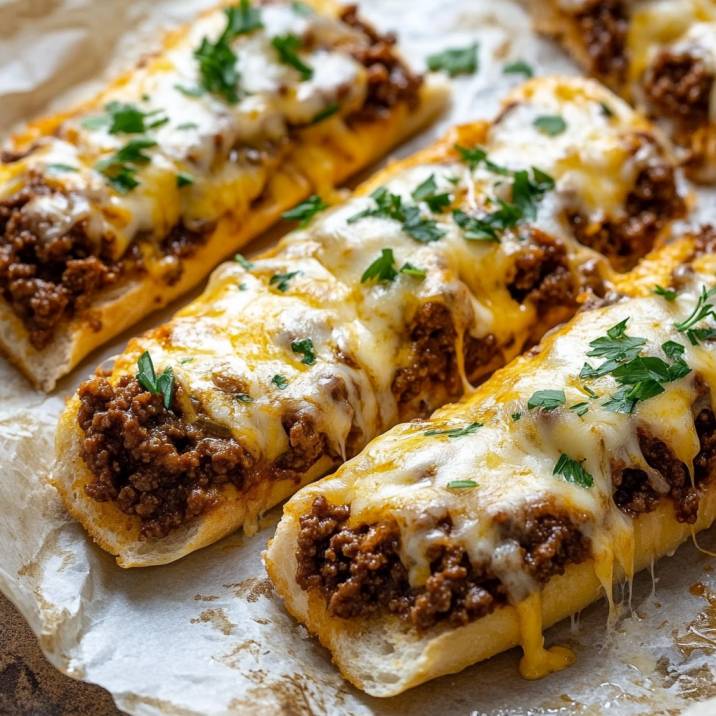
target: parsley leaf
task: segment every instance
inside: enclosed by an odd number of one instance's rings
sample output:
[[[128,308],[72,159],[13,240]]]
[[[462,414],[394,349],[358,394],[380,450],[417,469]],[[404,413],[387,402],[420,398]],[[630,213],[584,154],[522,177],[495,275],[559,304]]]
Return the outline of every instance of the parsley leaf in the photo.
[[[336,102],[331,102],[323,109],[318,112],[311,120],[310,124],[316,124],[332,116],[338,112],[341,106]]]
[[[275,385],[278,389],[283,390],[288,386],[289,382],[285,377],[279,374],[275,374],[271,379],[271,383]]]
[[[423,218],[417,206],[404,206],[401,197],[388,191],[385,187],[381,187],[370,194],[376,205],[374,208],[366,209],[348,218],[348,223],[353,223],[367,217],[378,217],[390,219],[400,222],[404,231],[415,240],[422,243],[429,243],[440,239],[445,234],[444,230],[440,229],[435,221]]]
[[[561,475],[567,482],[588,488],[593,486],[593,476],[583,468],[582,463],[575,460],[564,453],[560,453],[560,456],[553,470],[553,475]]]
[[[143,134],[148,130],[165,124],[169,121],[168,117],[162,116],[162,110],[156,110],[145,112],[132,104],[113,101],[105,105],[106,117],[106,122],[109,126],[108,133],[115,134],[123,133],[130,134]]]
[[[205,36],[193,54],[198,62],[201,88],[220,97],[232,104],[239,101],[238,85],[240,77],[236,67],[237,57],[230,45],[231,40],[241,34],[249,33],[256,29],[263,27],[258,10],[252,8],[249,0],[241,0],[239,6],[225,8],[226,26],[219,38],[213,43]],[[192,96],[197,96],[192,90],[176,85],[176,89]]]
[[[537,408],[547,411],[551,411],[565,404],[566,400],[565,395],[563,390],[546,389],[537,391],[529,398],[527,405],[530,410]]]
[[[195,182],[193,176],[187,173],[183,172],[178,172],[176,176],[176,183],[177,187],[181,188],[185,186],[191,185]]]
[[[224,32],[231,38],[237,37],[238,35],[247,34],[264,27],[259,10],[251,6],[250,0],[240,0],[240,4],[226,9],[227,21],[227,27]]]
[[[657,284],[654,288],[654,294],[662,296],[666,300],[670,302],[674,301],[677,296],[677,292],[674,290],[665,288]]]
[[[76,172],[79,170],[76,167],[62,163],[50,163],[45,166],[45,171],[52,173]]]
[[[441,52],[430,55],[427,59],[427,65],[430,71],[445,71],[451,78],[463,74],[472,74],[476,72],[478,68],[478,44],[474,43],[468,47],[447,49]]]
[[[248,271],[252,270],[255,266],[255,264],[244,257],[241,253],[237,253],[234,257],[234,261],[240,264],[244,269]]]
[[[402,228],[411,238],[421,243],[430,243],[440,239],[445,235],[445,231],[438,227],[436,221],[430,219],[426,219],[421,216],[419,208],[415,206],[409,206],[405,208],[405,217]]]
[[[95,169],[104,175],[107,179],[108,183],[121,193],[126,193],[140,184],[136,177],[137,166],[149,163],[152,158],[143,151],[156,145],[156,141],[143,137],[130,141],[121,148],[114,154],[98,161],[95,165]]]
[[[709,302],[709,298],[716,293],[716,287],[708,290],[703,286],[696,306],[690,315],[682,321],[674,324],[678,331],[686,333],[692,345],[696,345],[702,340],[714,337],[716,333],[713,329],[707,328],[696,328],[696,324],[710,317],[716,318],[716,314],[713,304]]]
[[[425,202],[433,213],[439,213],[451,203],[451,198],[449,193],[437,193],[437,187],[434,174],[432,174],[414,190],[411,195],[416,202]]]
[[[399,273],[423,280],[426,277],[427,273],[426,269],[419,268],[415,266],[409,262],[405,262],[399,270]]]
[[[284,292],[288,290],[290,280],[301,273],[300,271],[294,271],[281,274],[275,274],[270,277],[269,285],[274,286],[280,291]]]
[[[460,154],[461,160],[467,164],[471,170],[476,169],[482,162],[491,172],[501,175],[508,176],[513,173],[508,169],[496,164],[489,159],[486,151],[479,147],[469,148],[459,145],[455,145],[456,151]]]
[[[204,89],[200,87],[187,86],[179,84],[175,84],[174,87],[175,89],[185,96],[194,98],[202,96],[204,93]]]
[[[530,179],[528,172],[524,170],[515,172],[512,188],[512,200],[521,213],[521,218],[530,219],[535,219],[537,212],[537,206],[538,202],[546,191],[554,188],[555,183],[551,176],[533,167],[533,179]]]
[[[235,395],[236,399],[244,403],[252,403],[254,399],[248,394],[246,393],[239,393]]]
[[[520,74],[529,79],[534,76],[534,70],[529,64],[522,60],[518,60],[503,66],[503,74]]]
[[[447,489],[471,489],[477,487],[479,484],[472,480],[455,480],[447,483]]]
[[[393,251],[390,247],[381,250],[381,255],[371,263],[361,276],[361,284],[373,280],[380,282],[391,282],[397,277],[398,272],[395,266],[395,261]]]
[[[199,47],[194,51],[194,55],[198,62],[201,86],[207,91],[222,98],[229,103],[234,104],[239,101],[238,84],[240,77],[236,65],[237,58],[223,34],[216,42],[212,43],[207,37],[203,38]]]
[[[138,371],[136,375],[137,381],[148,391],[153,394],[162,395],[164,407],[170,409],[172,398],[174,383],[174,375],[171,367],[167,367],[158,377],[156,374],[152,359],[148,351],[144,351],[139,358],[137,363]]]
[[[290,344],[293,352],[303,356],[301,362],[306,365],[313,365],[316,361],[316,356],[314,346],[312,340],[309,338],[294,341]]]
[[[539,132],[548,136],[556,136],[563,133],[567,127],[566,121],[559,115],[542,115],[534,119],[533,124]]]
[[[520,420],[522,416],[522,412],[516,412],[511,414],[511,418],[513,422],[516,422]]]
[[[475,433],[483,424],[478,422],[473,422],[466,426],[461,428],[437,429],[431,429],[424,432],[424,436],[446,436],[449,438],[456,438],[461,437]]]
[[[294,68],[299,72],[302,81],[311,79],[313,75],[313,69],[302,61],[296,52],[301,46],[301,40],[294,34],[289,33],[287,34],[273,37],[271,43],[278,54],[281,62]]]
[[[286,220],[294,220],[299,221],[299,227],[305,227],[315,215],[321,211],[327,208],[327,206],[319,195],[313,195],[301,202],[291,209],[282,214],[282,218]]]

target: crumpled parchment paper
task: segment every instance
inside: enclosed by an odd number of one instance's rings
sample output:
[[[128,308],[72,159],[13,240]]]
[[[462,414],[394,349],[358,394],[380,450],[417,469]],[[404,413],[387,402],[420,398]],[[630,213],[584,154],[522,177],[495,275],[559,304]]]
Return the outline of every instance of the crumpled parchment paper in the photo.
[[[48,398],[36,392],[0,358],[0,587],[26,617],[51,662],[73,677],[102,685],[112,693],[119,707],[133,714],[409,714],[598,714],[677,713],[716,694],[716,579],[712,570],[715,561],[690,544],[635,580],[632,593],[624,592],[620,618],[609,629],[606,604],[594,605],[571,623],[562,623],[547,633],[547,641],[572,644],[579,656],[575,666],[538,682],[523,681],[517,674],[518,650],[388,700],[373,699],[348,686],[331,664],[327,652],[286,614],[267,580],[259,558],[281,511],[266,516],[263,529],[251,539],[238,534],[170,566],[125,572],[89,541],[80,527],[68,519],[53,489],[43,482],[52,458],[54,425],[65,398],[99,361],[122,350],[127,334],[87,360]],[[211,0],[0,0],[0,132],[18,121],[88,94],[103,77],[131,64],[138,55],[154,47],[158,30],[187,18]],[[521,79],[501,73],[506,61],[525,58],[542,74],[577,71],[553,46],[534,37],[522,7],[509,1],[473,0],[365,0],[362,10],[383,28],[398,30],[407,55],[419,67],[427,53],[479,41],[481,70],[473,77],[455,79],[453,106],[434,127],[399,151],[403,155],[429,142],[452,123],[493,115],[500,95]],[[702,534],[701,547],[716,549],[716,534]],[[716,704],[701,703],[693,714],[715,714]],[[150,318],[134,332],[162,320],[166,312]]]

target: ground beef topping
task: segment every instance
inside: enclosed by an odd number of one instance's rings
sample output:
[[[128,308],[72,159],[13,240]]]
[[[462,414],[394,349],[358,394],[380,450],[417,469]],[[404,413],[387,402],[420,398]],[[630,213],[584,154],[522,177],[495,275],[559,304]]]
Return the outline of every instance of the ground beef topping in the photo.
[[[400,102],[406,102],[410,108],[418,104],[418,92],[422,83],[422,77],[413,73],[397,54],[395,49],[396,37],[393,33],[380,33],[371,25],[358,16],[357,6],[353,4],[342,9],[340,19],[348,25],[360,31],[368,40],[368,44],[351,49],[352,56],[367,68],[368,90],[366,100],[363,107],[351,116],[359,120],[372,120],[380,116]]]
[[[407,404],[421,399],[433,385],[440,384],[447,391],[448,395],[457,396],[461,389],[456,360],[456,346],[457,334],[449,307],[441,303],[431,301],[421,305],[414,315],[409,330],[409,336],[411,357],[408,365],[397,370],[392,385],[392,391],[399,404]],[[418,416],[430,412],[432,406],[426,404],[423,406],[417,405],[415,412]]]
[[[686,465],[677,458],[667,444],[651,435],[645,428],[639,428],[637,433],[641,451],[647,464],[663,478],[667,487],[659,491],[645,470],[617,463],[612,465],[613,500],[619,509],[632,516],[653,511],[662,498],[668,498],[673,502],[677,521],[693,524],[697,518],[700,494],[700,488],[716,468],[716,419],[710,407],[700,408],[694,420],[700,446],[700,450],[694,461],[694,472],[693,481]]]
[[[710,97],[714,81],[714,74],[707,66],[703,59],[690,52],[674,52],[665,50],[658,54],[645,75],[644,88],[648,99],[657,112],[674,119],[686,128],[692,129],[708,122]]]
[[[448,516],[435,525],[445,534],[444,540],[431,541],[429,557],[431,574],[422,587],[410,587],[407,570],[400,560],[400,530],[393,520],[349,529],[345,525],[350,515],[349,505],[331,505],[323,496],[315,498],[310,512],[301,517],[297,546],[297,582],[303,590],[319,589],[326,598],[330,614],[345,618],[369,615],[381,611],[395,614],[417,629],[424,630],[442,622],[455,626],[462,626],[489,613],[508,599],[507,590],[487,564],[473,565],[462,546],[451,537],[452,522]],[[567,564],[581,562],[590,555],[589,542],[566,516],[556,515],[545,503],[529,507],[519,518],[503,515],[497,518],[503,538],[519,545],[525,569],[541,584],[564,571]]]
[[[652,247],[659,233],[667,223],[685,214],[685,204],[677,189],[673,167],[666,164],[653,164],[645,167],[639,172],[634,187],[627,197],[624,218],[595,223],[578,210],[567,210],[566,217],[578,241],[605,255],[618,271],[630,270]]]
[[[620,82],[624,79],[628,63],[627,48],[628,17],[625,0],[589,0],[575,16],[583,37],[585,48],[591,62],[591,71],[612,81]]]
[[[60,322],[90,309],[92,301],[98,293],[143,270],[141,255],[138,245],[134,244],[120,261],[111,259],[109,242],[94,242],[88,236],[85,222],[79,222],[63,233],[47,234],[52,238],[43,238],[45,232],[39,219],[23,209],[34,199],[55,193],[37,177],[27,186],[11,197],[0,202],[0,293],[26,326],[31,344],[39,350],[50,344]],[[164,256],[182,259],[190,255],[206,240],[207,232],[187,229],[180,222],[169,233],[161,245]],[[169,284],[176,282],[181,274],[181,263],[177,260],[176,267],[165,276]]]
[[[534,229],[515,258],[514,275],[508,286],[509,293],[516,301],[523,303],[529,299],[540,311],[553,306],[575,305],[577,290],[576,282],[570,271],[567,256],[567,250],[564,243],[543,232]]]

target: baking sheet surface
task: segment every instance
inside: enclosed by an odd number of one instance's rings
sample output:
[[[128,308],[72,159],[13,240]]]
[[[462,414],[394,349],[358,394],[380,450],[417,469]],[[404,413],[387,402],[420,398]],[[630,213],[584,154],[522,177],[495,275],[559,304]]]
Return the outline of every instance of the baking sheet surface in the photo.
[[[53,489],[43,482],[51,462],[54,425],[66,397],[97,363],[121,350],[129,334],[91,357],[48,398],[37,393],[0,358],[0,587],[26,616],[51,661],[71,676],[100,684],[111,692],[119,707],[133,714],[412,714],[599,714],[674,713],[716,694],[716,582],[712,568],[716,561],[690,543],[657,565],[654,575],[640,574],[611,628],[604,603],[589,608],[578,619],[549,630],[546,641],[572,644],[579,657],[574,667],[535,683],[518,677],[516,649],[455,676],[445,677],[385,702],[367,697],[343,682],[323,649],[286,614],[266,578],[259,556],[281,512],[273,510],[255,537],[232,536],[171,566],[123,572],[110,557],[91,545],[80,528],[67,518]],[[0,0],[0,132],[18,121],[88,95],[103,78],[125,68],[156,43],[157,29],[171,26],[212,3],[205,0]],[[361,7],[382,29],[396,29],[411,61],[420,68],[427,53],[479,41],[481,71],[455,81],[453,106],[435,126],[399,151],[403,155],[429,142],[451,124],[493,115],[500,95],[521,79],[501,73],[505,62],[524,58],[542,74],[576,70],[554,47],[532,36],[526,15],[518,4],[485,0],[366,0]],[[700,536],[701,547],[716,550],[716,534]],[[151,317],[140,328],[154,325],[171,311]],[[699,714],[716,714],[716,705],[702,704]]]

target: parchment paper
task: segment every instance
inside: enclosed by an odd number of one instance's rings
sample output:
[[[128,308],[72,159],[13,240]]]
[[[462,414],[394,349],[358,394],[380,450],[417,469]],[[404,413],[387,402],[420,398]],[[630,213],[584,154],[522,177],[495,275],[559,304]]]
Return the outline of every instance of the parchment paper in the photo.
[[[0,367],[0,588],[25,615],[52,664],[74,677],[102,685],[112,693],[119,707],[133,714],[414,714],[525,714],[674,713],[716,694],[716,583],[712,559],[689,544],[658,564],[655,578],[643,573],[624,597],[620,617],[610,628],[605,604],[594,605],[570,625],[566,622],[547,632],[547,640],[570,643],[579,655],[575,666],[539,682],[522,681],[516,672],[518,650],[385,701],[365,696],[342,681],[325,651],[286,614],[265,576],[259,557],[281,511],[274,510],[256,537],[233,536],[172,566],[126,572],[90,543],[81,529],[67,518],[53,489],[42,482],[51,462],[54,425],[65,398],[99,361],[121,350],[127,334],[101,353],[92,356],[49,398],[36,393],[3,361]],[[190,16],[205,0],[0,0],[0,128],[88,93],[104,76],[128,65],[156,42],[157,30]],[[422,146],[452,123],[493,115],[500,95],[521,78],[501,74],[506,60],[526,59],[543,73],[576,71],[554,47],[532,36],[526,14],[515,3],[485,0],[370,0],[362,8],[383,28],[397,29],[410,58],[419,66],[428,53],[478,40],[482,67],[475,76],[454,81],[454,106],[430,131],[400,150],[403,154]],[[716,549],[716,534],[700,536],[702,547]],[[716,714],[714,703],[700,705],[700,714]],[[166,317],[167,311],[146,321],[142,329]]]

